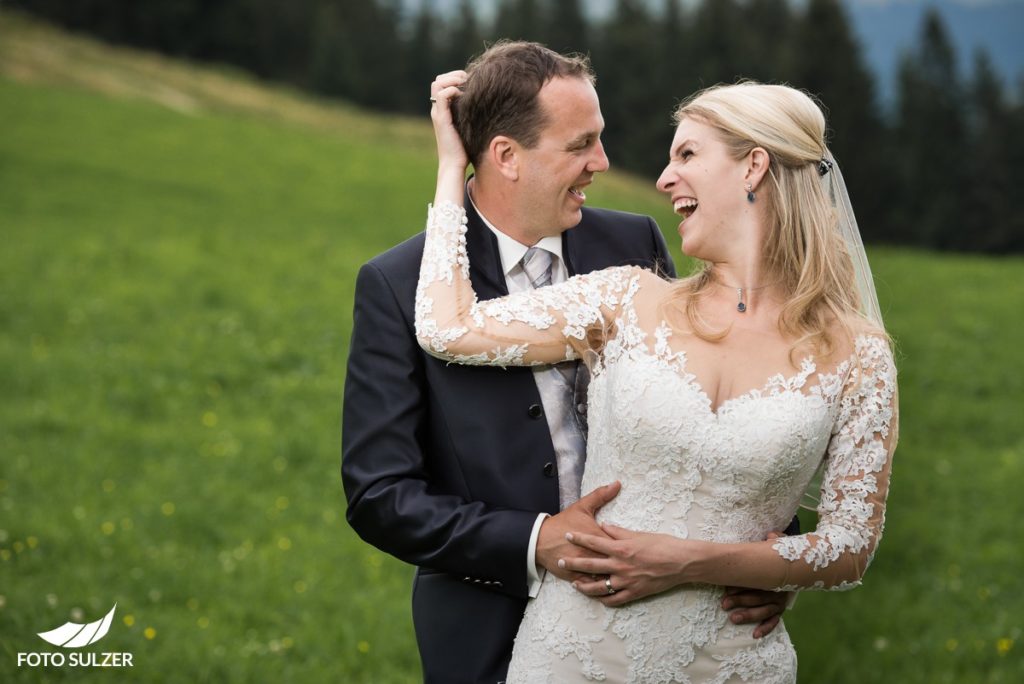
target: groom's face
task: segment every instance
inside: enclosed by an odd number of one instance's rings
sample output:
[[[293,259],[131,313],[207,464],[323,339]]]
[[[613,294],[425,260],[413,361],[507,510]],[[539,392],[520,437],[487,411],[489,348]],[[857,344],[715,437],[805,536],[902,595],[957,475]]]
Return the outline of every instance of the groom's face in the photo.
[[[583,78],[555,78],[543,86],[538,95],[540,105],[547,119],[536,147],[521,150],[520,205],[530,226],[539,236],[556,235],[578,224],[582,216],[581,210],[586,198],[585,189],[592,181],[594,174],[608,170],[609,164],[600,139],[604,125],[596,90]]]

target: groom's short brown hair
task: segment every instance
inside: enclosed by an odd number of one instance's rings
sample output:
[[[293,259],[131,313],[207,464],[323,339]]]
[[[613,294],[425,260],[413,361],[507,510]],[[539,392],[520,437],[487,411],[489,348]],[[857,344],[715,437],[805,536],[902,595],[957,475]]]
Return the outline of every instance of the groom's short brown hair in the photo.
[[[470,62],[467,68],[468,77],[461,89],[463,93],[453,101],[453,120],[472,163],[477,163],[495,136],[506,135],[529,149],[536,145],[547,118],[538,101],[538,93],[547,82],[556,77],[582,78],[594,85],[595,77],[588,58],[581,55],[562,55],[536,42],[501,40]]]

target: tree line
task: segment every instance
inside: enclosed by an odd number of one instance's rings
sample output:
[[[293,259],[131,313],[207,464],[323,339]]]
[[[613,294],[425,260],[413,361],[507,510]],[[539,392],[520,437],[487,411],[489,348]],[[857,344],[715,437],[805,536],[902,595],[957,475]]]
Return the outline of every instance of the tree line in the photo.
[[[642,0],[617,0],[613,12],[601,22],[587,21],[580,0],[501,0],[492,21],[481,21],[471,0],[463,0],[451,17],[434,13],[428,3],[410,16],[396,0],[75,0],[9,0],[9,4],[112,42],[133,45],[184,58],[233,64],[263,77],[381,110],[426,114],[428,85],[435,74],[460,67],[499,37],[537,40],[559,51],[589,53],[595,67],[606,125],[604,143],[614,165],[652,178],[665,164],[671,133],[670,112],[683,97],[702,87],[744,78],[792,84],[815,95],[826,108],[831,131],[829,144],[842,166],[866,241],[993,253],[1024,253],[1024,207],[1012,200],[1012,189],[1024,185],[1024,81],[1011,97],[984,51],[977,52],[968,78],[958,74],[956,50],[938,12],[926,13],[916,45],[900,62],[894,108],[884,111],[840,0],[809,0],[798,7],[785,0],[713,0],[684,11],[679,0],[665,0],[657,12]]]

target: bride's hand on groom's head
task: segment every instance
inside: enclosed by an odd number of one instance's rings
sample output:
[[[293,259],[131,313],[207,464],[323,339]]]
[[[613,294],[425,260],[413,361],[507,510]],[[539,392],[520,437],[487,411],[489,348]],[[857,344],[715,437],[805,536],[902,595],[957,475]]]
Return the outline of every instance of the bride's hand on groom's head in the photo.
[[[594,490],[559,513],[545,519],[541,526],[537,542],[536,557],[537,564],[552,572],[558,577],[567,581],[574,581],[591,578],[566,570],[559,566],[558,559],[582,557],[597,557],[594,553],[571,543],[565,536],[572,530],[588,532],[595,535],[606,536],[595,517],[598,511],[618,494],[621,487],[620,483],[614,482]]]
[[[457,70],[438,75],[430,86],[431,115],[437,144],[439,166],[449,166],[460,168],[464,172],[469,162],[464,145],[454,125],[451,108],[452,101],[461,94],[460,86],[465,82],[467,75],[465,71]]]

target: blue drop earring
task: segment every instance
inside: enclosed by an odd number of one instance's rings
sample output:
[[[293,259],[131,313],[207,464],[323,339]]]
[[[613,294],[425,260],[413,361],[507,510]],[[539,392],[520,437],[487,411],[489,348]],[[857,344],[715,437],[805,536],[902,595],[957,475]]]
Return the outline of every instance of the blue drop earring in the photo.
[[[752,185],[748,182],[745,187],[747,194],[747,199],[749,203],[754,203],[756,198],[754,193],[752,189]]]

